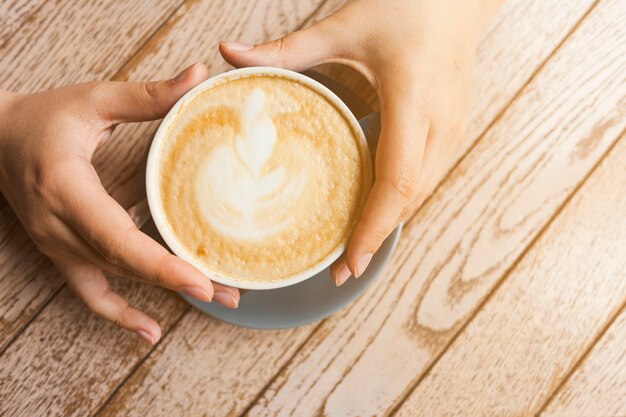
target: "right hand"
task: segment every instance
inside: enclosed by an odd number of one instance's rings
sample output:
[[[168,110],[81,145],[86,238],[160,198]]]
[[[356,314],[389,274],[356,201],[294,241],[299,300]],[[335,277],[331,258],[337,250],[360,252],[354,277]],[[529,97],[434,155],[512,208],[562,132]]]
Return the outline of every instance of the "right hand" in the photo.
[[[68,284],[93,312],[137,334],[152,344],[159,340],[161,333],[158,323],[144,313],[130,306],[126,300],[112,290],[103,271],[183,292],[202,301],[215,301],[235,309],[240,301],[237,289],[213,283],[196,268],[172,254],[138,229],[124,209],[106,192],[91,162],[92,155],[110,136],[119,123],[152,120],[163,117],[178,99],[209,75],[205,66],[196,64],[171,80],[150,83],[102,82],[83,84],[32,94],[17,94],[0,91],[0,189],[39,249],[50,258],[66,279]]]

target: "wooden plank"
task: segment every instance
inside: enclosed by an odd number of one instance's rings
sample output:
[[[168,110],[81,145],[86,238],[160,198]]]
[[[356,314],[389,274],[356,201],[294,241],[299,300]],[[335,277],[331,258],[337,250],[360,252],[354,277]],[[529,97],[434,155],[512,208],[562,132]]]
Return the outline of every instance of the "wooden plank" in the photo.
[[[540,416],[544,417],[615,416],[626,416],[626,309],[623,309],[620,315],[598,342],[572,375],[551,400]],[[623,280],[626,272],[622,271],[622,275],[615,279]],[[616,213],[611,213],[609,218],[614,218]],[[622,158],[626,157],[626,152],[622,152]],[[604,240],[605,236],[595,235]],[[626,182],[623,176],[621,181]],[[621,259],[625,256],[622,252]]]
[[[302,328],[276,331],[263,331],[239,328],[210,319],[194,309],[182,319],[180,324],[148,358],[122,388],[120,393],[97,415],[102,416],[159,416],[186,415],[235,416],[240,415],[256,394],[287,360],[302,346],[315,325],[309,325]]]
[[[249,415],[384,415],[401,401],[420,376],[445,348],[497,283],[626,126],[624,99],[626,94],[623,69],[626,64],[622,29],[617,27],[623,15],[620,3],[613,2],[600,4],[486,134],[474,149],[449,176],[438,191],[407,226],[392,265],[376,287],[341,316],[326,321],[317,331],[325,337],[312,338],[269,387]]]
[[[604,326],[611,321],[626,304],[626,217],[615,211],[626,206],[626,140],[622,139],[598,169],[510,274],[508,278],[436,364],[399,410],[397,417],[422,415],[448,416],[469,415],[534,416],[554,391],[601,334]],[[588,414],[578,407],[572,415],[603,417],[623,415],[610,412],[609,405],[620,403],[623,411],[625,397],[618,396],[602,406],[601,412]],[[624,391],[624,367],[617,371],[612,362],[603,362],[598,366],[616,375],[621,372],[621,391]],[[620,12],[621,20],[614,16],[612,25],[607,14],[596,23],[614,27],[624,21],[624,14]],[[605,13],[624,11],[623,3],[620,7],[604,8]],[[624,343],[611,353],[624,357]],[[577,399],[584,403],[590,394],[587,390]],[[609,396],[619,395],[619,390],[611,390]],[[607,386],[596,389],[611,389]]]
[[[58,0],[47,2],[20,27],[18,31],[0,45],[0,88],[28,91],[56,86],[67,83],[110,78],[114,73],[145,41],[169,14],[178,6],[179,0],[152,0],[145,2],[123,2],[113,8],[107,1],[67,1]],[[0,327],[0,353],[4,350],[13,338],[62,284],[57,273],[29,240],[16,217],[2,197],[0,201],[0,266]],[[7,7],[12,14],[21,16],[27,13],[28,5],[12,2],[0,7]]]
[[[37,415],[45,412],[66,415],[85,415],[95,411],[145,356],[151,350],[132,335],[98,319],[88,312],[67,288],[63,288],[30,325],[0,357],[0,414],[21,415]],[[185,8],[181,8],[145,47],[137,59],[130,62],[119,77],[148,78],[152,72],[159,76],[168,76],[191,60],[214,60],[216,49],[207,47],[225,38],[246,38],[253,42],[296,29],[318,5],[316,1],[293,3],[289,1],[241,2],[190,2]],[[164,335],[177,322],[188,307],[172,293],[158,288],[122,281],[118,283],[123,294],[131,299],[133,304],[160,320]],[[32,262],[37,253],[24,247],[17,251],[10,241],[5,244],[24,263]],[[154,125],[146,124],[144,131],[138,130],[138,125],[126,130],[119,128],[118,138],[130,132],[143,132],[140,138],[145,141],[149,139],[148,129]],[[2,255],[16,265],[21,265],[3,249]],[[256,365],[270,372],[272,368],[258,359]],[[34,298],[34,288],[30,288],[26,293],[29,300]],[[271,340],[263,339],[269,350],[273,350]],[[11,272],[19,277],[24,276],[20,270],[15,269]],[[108,375],[102,375],[102,369],[114,370]],[[41,292],[46,282],[34,286]],[[251,354],[244,345],[241,354]],[[216,63],[211,69],[225,68]],[[11,222],[2,222],[4,227],[9,228]],[[236,346],[232,341],[230,354]],[[275,351],[270,357],[280,357]],[[136,154],[143,152],[131,147]],[[32,281],[38,280],[39,276],[34,275]],[[306,329],[302,329],[302,334],[307,335]]]
[[[147,354],[152,348],[131,333],[121,331],[113,324],[89,313],[65,285],[55,299],[42,310],[39,320],[35,320],[9,347],[0,358],[0,415],[21,416],[53,415],[72,416],[90,415],[110,393],[112,389],[122,382],[139,358]],[[141,305],[144,310],[158,321],[164,329],[170,329],[188,307],[183,301],[164,290],[151,290],[147,287],[125,280],[116,280],[114,288],[125,296],[132,304]]]
[[[0,52],[3,48],[2,45],[4,44],[5,40],[18,30],[24,23],[33,18],[32,14],[38,10],[44,2],[44,0],[4,0],[0,5]]]
[[[92,1],[56,0],[45,2],[26,24],[4,41],[0,50],[0,88],[18,91],[32,91],[77,82],[111,77],[120,66],[133,55],[161,23],[168,16],[179,6],[181,0],[151,0],[139,2],[120,2],[111,7],[111,3],[105,0]]]

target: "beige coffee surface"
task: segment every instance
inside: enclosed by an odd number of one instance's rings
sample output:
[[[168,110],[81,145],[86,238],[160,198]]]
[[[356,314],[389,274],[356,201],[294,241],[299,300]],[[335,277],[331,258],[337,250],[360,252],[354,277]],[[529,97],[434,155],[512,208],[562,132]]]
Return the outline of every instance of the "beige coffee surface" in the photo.
[[[340,110],[321,94],[297,81],[271,76],[255,76],[230,81],[207,90],[182,108],[168,130],[161,154],[160,194],[166,219],[179,242],[210,270],[238,280],[253,281],[276,281],[298,274],[317,264],[349,238],[361,210],[369,187],[371,167],[367,149]]]

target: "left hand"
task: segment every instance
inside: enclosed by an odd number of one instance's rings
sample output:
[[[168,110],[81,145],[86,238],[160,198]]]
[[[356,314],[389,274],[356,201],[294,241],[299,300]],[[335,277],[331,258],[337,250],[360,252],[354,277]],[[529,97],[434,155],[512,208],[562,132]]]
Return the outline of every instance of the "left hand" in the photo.
[[[331,273],[337,285],[341,285],[352,275],[359,277],[366,269],[373,255],[396,226],[411,215],[432,191],[453,156],[464,133],[473,62],[479,35],[488,18],[495,10],[499,0],[394,0],[357,0],[313,26],[270,42],[255,46],[234,42],[220,43],[220,53],[233,66],[275,66],[300,71],[322,63],[334,62],[349,65],[365,76],[377,91],[380,99],[382,128],[375,161],[376,179],[345,254],[331,266]]]
[[[108,140],[116,126],[121,123],[151,120],[163,117],[179,98],[208,76],[207,68],[202,65],[193,65],[173,79],[148,83],[100,82],[82,84],[31,94],[18,94],[0,91],[0,189],[38,248],[49,257],[64,276],[68,285],[94,313],[136,333],[150,343],[157,343],[162,332],[157,322],[143,312],[133,307],[110,287],[104,271],[182,292],[203,301],[215,301],[235,309],[239,300],[239,290],[212,282],[198,269],[172,254],[137,228],[127,213],[105,190],[91,162],[94,152]]]

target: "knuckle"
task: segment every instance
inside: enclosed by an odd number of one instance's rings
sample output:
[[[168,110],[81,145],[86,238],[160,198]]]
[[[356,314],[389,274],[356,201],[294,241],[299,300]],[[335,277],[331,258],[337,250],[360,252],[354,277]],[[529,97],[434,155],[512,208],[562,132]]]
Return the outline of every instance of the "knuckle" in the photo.
[[[121,233],[110,234],[97,240],[95,245],[97,250],[102,256],[106,262],[117,266],[122,265],[127,250],[126,248],[128,235],[131,231],[131,229],[127,229]]]
[[[51,243],[52,239],[52,230],[44,222],[34,221],[30,221],[25,224],[27,230],[32,240],[35,245],[42,253],[46,254],[50,254],[52,251],[52,247]]]
[[[384,229],[380,227],[373,227],[370,232],[369,235],[370,239],[371,239],[376,242],[381,242],[385,239],[386,239],[390,232],[389,230]]]
[[[147,102],[151,102],[156,100],[158,97],[157,91],[156,84],[151,82],[141,83],[142,89],[142,91],[147,100]]]
[[[418,177],[416,172],[409,171],[405,171],[397,175],[389,181],[386,181],[389,187],[406,203],[413,201],[416,197],[417,193],[417,189]]]
[[[159,259],[155,263],[156,267],[152,277],[150,277],[153,281],[156,284],[163,287],[172,287],[170,280],[170,276],[167,272],[167,265],[170,260],[172,255],[166,253]]]
[[[54,192],[59,186],[61,174],[60,169],[58,164],[50,163],[42,161],[37,164],[33,173],[32,185],[32,190],[39,200],[40,199],[45,202],[49,202],[51,199]]]
[[[146,82],[142,83],[140,88],[142,92],[141,94],[143,98],[142,102],[146,103],[147,106],[151,111],[155,117],[162,116],[162,109],[165,107],[163,101],[162,97],[159,93],[159,86],[158,82]]]
[[[108,82],[90,82],[85,84],[84,85],[84,97],[88,108],[92,108],[97,111],[98,111],[106,107],[108,93],[109,87]],[[98,115],[105,116],[100,114]]]
[[[286,63],[285,57],[288,51],[288,45],[290,42],[289,37],[282,37],[272,41],[270,44],[276,55],[276,58],[280,67],[285,67]]]
[[[99,297],[95,296],[96,297],[85,297],[84,296],[83,301],[88,310],[93,313],[97,315],[102,316],[102,308]]]

